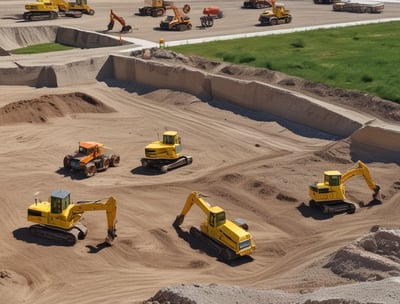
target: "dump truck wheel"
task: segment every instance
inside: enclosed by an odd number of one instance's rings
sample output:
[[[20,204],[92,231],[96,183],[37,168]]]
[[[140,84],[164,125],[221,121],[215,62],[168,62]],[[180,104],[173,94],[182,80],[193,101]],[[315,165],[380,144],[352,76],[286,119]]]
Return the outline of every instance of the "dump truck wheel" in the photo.
[[[103,168],[105,171],[108,167],[109,169],[110,163],[109,157],[108,159],[107,157],[103,159]]]
[[[93,164],[89,164],[91,165],[87,165],[87,167],[85,169],[85,174],[87,177],[91,177],[94,176],[97,170],[96,171],[96,166]]]
[[[71,158],[67,156],[65,157],[64,158],[63,164],[65,169],[70,169],[71,167],[70,163],[71,159]]]
[[[110,166],[115,167],[119,165],[120,161],[120,156],[118,155],[112,155],[111,157]]]
[[[273,25],[273,26],[278,24],[278,20],[275,18],[271,18],[270,20],[270,24]]]
[[[183,12],[186,14],[188,14],[189,13],[191,9],[190,5],[186,4],[185,4],[183,8]]]
[[[92,9],[90,9],[88,13],[88,15],[94,15],[95,13],[96,12]]]
[[[285,18],[285,23],[290,23],[292,18],[289,16]]]

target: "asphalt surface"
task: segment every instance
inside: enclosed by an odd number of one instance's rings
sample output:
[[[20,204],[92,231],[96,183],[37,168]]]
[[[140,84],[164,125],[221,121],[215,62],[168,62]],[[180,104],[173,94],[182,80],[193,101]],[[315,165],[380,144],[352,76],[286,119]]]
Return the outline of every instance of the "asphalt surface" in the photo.
[[[242,1],[198,1],[194,2],[182,1],[174,1],[175,5],[181,8],[187,3],[192,7],[188,15],[193,26],[191,30],[179,32],[161,30],[158,25],[166,16],[160,17],[138,16],[138,9],[144,5],[143,1],[112,1],[96,0],[89,1],[89,5],[95,10],[95,16],[84,15],[80,18],[61,17],[55,20],[37,21],[31,22],[23,20],[24,4],[30,1],[0,1],[0,27],[51,25],[67,26],[111,35],[134,41],[147,41],[151,44],[158,44],[161,39],[165,39],[165,46],[185,43],[202,42],[219,39],[229,39],[239,37],[246,37],[279,33],[296,30],[306,30],[321,27],[343,26],[351,24],[359,24],[367,22],[377,22],[395,20],[400,20],[400,2],[385,2],[385,8],[382,14],[363,14],[340,12],[333,12],[331,5],[315,5],[312,0],[304,1],[292,0],[282,1],[291,12],[293,18],[291,23],[274,26],[261,26],[258,21],[258,16],[264,9],[242,9]],[[203,7],[217,6],[223,13],[223,18],[215,20],[213,27],[201,27],[200,18],[203,14]],[[131,33],[120,34],[121,26],[117,21],[112,30],[107,32],[107,26],[110,20],[110,9],[125,20],[126,25],[130,25],[133,29]],[[168,10],[166,15],[173,14],[172,10]]]

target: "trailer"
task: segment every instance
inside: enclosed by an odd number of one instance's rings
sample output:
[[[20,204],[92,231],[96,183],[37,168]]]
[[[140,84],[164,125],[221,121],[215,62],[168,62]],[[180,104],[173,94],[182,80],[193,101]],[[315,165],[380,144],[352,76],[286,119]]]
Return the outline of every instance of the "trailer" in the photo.
[[[333,11],[353,12],[354,13],[380,13],[383,11],[384,7],[384,3],[380,2],[353,2],[347,1],[349,2],[338,2],[333,4]]]

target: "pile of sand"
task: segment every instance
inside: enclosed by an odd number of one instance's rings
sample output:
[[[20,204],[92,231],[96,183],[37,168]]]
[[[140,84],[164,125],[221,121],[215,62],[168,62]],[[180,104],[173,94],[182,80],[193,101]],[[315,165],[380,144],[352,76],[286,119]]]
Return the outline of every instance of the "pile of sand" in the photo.
[[[369,233],[334,253],[324,267],[331,269],[334,273],[342,277],[359,282],[365,282],[320,289],[313,292],[304,294],[287,292],[279,290],[271,290],[251,288],[244,288],[237,286],[226,286],[218,284],[199,284],[170,286],[159,290],[152,298],[144,303],[149,304],[166,304],[170,303],[189,304],[249,303],[256,304],[260,303],[281,304],[351,304],[366,303],[371,304],[375,303],[396,304],[400,296],[400,230],[373,227]]]
[[[333,254],[329,262],[324,266],[330,269],[336,274],[342,277],[358,281],[373,281],[396,276],[400,276],[400,229],[394,230],[374,227],[371,232]]]
[[[115,110],[95,98],[84,93],[75,92],[74,93],[51,95],[45,95],[38,98],[10,103],[0,108],[0,125],[18,123],[24,122],[33,123],[45,122],[52,117],[62,117],[67,114],[78,113],[109,113]]]

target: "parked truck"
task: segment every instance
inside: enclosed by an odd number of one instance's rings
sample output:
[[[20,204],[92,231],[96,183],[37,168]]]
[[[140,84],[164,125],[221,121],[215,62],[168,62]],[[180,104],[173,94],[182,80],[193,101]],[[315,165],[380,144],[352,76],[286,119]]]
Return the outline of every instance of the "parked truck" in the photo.
[[[344,2],[338,2],[333,4],[333,11],[351,12],[356,13],[380,13],[383,11],[384,7],[384,3],[380,2],[353,2],[348,1]]]

